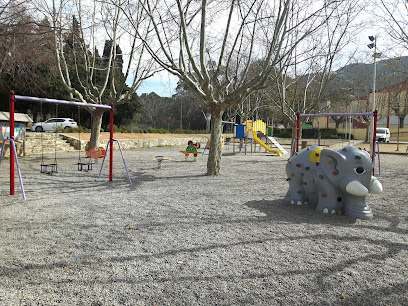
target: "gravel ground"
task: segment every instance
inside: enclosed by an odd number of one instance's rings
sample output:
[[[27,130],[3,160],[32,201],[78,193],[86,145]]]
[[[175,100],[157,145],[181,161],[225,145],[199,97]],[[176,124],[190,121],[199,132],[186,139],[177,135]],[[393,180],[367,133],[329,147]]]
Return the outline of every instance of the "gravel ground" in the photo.
[[[0,169],[0,305],[306,305],[408,305],[408,234],[407,191],[408,156],[381,155],[381,179],[384,189],[383,195],[368,195],[367,202],[375,214],[372,221],[354,220],[345,216],[321,215],[308,206],[293,207],[282,202],[287,188],[284,168],[287,158],[268,155],[264,153],[231,155],[232,150],[225,150],[222,162],[222,175],[215,177],[205,176],[207,156],[198,157],[198,162],[184,162],[184,156],[178,152],[186,147],[163,147],[124,151],[133,184],[129,185],[119,153],[115,153],[114,181],[109,183],[105,166],[100,180],[96,180],[100,164],[88,173],[76,171],[77,154],[68,154],[59,156],[59,173],[52,175],[40,174],[40,157],[20,158],[27,199],[23,201],[18,186],[15,196],[8,196],[8,160],[2,163]],[[150,159],[157,155],[163,155],[173,159],[163,162],[162,169],[157,169],[157,162]]]

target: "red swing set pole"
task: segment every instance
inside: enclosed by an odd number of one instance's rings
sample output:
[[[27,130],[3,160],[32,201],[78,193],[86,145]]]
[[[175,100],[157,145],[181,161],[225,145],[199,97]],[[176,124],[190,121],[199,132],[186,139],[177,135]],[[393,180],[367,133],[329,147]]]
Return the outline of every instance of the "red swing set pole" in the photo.
[[[300,151],[299,150],[299,145],[300,129],[300,112],[297,112],[296,114],[297,118],[296,131],[296,152]]]
[[[110,138],[109,142],[110,150],[110,154],[109,173],[109,181],[113,181],[113,137],[114,127],[113,129],[114,121],[114,107],[112,102],[110,105],[111,106],[110,113]]]
[[[374,122],[373,131],[373,145],[371,149],[371,154],[372,160],[374,163],[375,153],[375,148],[376,136],[377,120],[378,114],[377,110],[374,110],[373,115]]]
[[[9,129],[10,129],[9,136],[14,142],[14,131],[15,127],[14,114],[14,106],[15,98],[14,91],[10,90],[9,95],[9,120],[10,124]],[[12,142],[11,141],[9,146],[10,152],[10,195],[15,195],[15,167],[14,169],[15,158],[13,152],[12,146]]]

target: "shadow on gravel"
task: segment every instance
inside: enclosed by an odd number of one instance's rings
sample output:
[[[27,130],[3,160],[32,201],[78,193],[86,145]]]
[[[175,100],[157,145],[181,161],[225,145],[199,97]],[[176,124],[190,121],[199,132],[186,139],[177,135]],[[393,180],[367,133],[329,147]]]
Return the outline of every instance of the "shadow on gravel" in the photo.
[[[338,304],[357,305],[365,305],[369,304],[380,305],[407,305],[408,299],[403,297],[408,293],[408,283],[397,283],[399,284],[391,285],[388,287],[382,287],[375,289],[369,289],[358,292],[358,294],[352,294],[349,296],[345,293],[346,302],[342,303],[339,302]],[[315,306],[320,306],[327,305],[327,303],[319,303]],[[376,299],[376,303],[371,303],[368,301],[374,301],[372,300]]]
[[[152,182],[166,180],[164,181],[171,180],[178,180],[187,179],[189,180],[193,178],[203,177],[207,176],[205,174],[195,175],[191,175],[171,176],[161,177],[159,176],[147,175],[142,172],[136,172],[138,173],[133,173],[131,176],[132,180],[132,184],[129,188],[133,190],[137,188],[145,182]]]
[[[261,153],[256,152],[254,153],[247,152],[247,154],[246,154],[243,152],[239,153],[222,153],[222,156],[225,157],[238,156],[236,157],[243,156],[254,156],[275,158],[279,158],[280,161],[285,160],[285,161],[287,160],[289,156],[285,156],[282,158],[280,158],[277,155]]]
[[[356,219],[342,215],[323,214],[315,211],[314,207],[310,205],[303,205],[301,206],[285,204],[283,200],[276,200],[270,201],[265,200],[261,201],[250,201],[245,204],[247,207],[255,209],[265,214],[265,218],[271,222],[286,222],[300,224],[300,223],[311,224],[326,224],[343,227],[354,226],[356,223]],[[392,217],[377,213],[375,213],[374,220],[368,221],[359,225],[360,228],[370,230],[374,230],[408,235],[408,230],[401,228],[402,221],[398,216]],[[375,221],[375,219],[383,219],[387,220],[389,224],[387,227],[379,226]]]
[[[239,154],[240,153],[222,153],[222,156],[228,157],[231,156],[235,156]]]
[[[285,204],[283,200],[275,200],[271,201],[263,200],[261,201],[250,201],[245,204],[247,207],[255,209],[265,214],[267,219],[273,222],[287,222],[299,224],[299,223],[318,224],[327,224],[336,225],[355,224],[356,220],[347,216],[323,214],[316,212],[312,205],[303,205],[301,206]]]
[[[268,165],[275,164],[282,164],[282,162],[286,162],[286,160],[279,160],[276,159],[272,160],[240,160],[239,163],[242,164],[246,164],[244,163],[251,164],[264,164],[268,163]]]

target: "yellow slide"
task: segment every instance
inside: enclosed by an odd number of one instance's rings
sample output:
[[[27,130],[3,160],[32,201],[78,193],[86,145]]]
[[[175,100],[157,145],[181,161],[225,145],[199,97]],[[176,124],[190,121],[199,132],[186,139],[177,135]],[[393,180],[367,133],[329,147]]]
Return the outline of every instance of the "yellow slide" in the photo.
[[[283,154],[280,150],[276,150],[272,149],[268,146],[262,141],[258,138],[256,133],[255,131],[251,131],[253,132],[253,136],[254,140],[258,143],[264,148],[268,151],[271,152],[275,153],[279,156],[283,156]]]

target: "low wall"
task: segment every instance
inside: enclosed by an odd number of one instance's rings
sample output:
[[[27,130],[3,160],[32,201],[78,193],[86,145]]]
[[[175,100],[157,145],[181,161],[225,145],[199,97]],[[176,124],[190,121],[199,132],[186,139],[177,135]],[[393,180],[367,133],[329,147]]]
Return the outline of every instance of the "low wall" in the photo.
[[[32,133],[27,135],[24,143],[16,141],[17,150],[19,156],[30,155],[40,155],[43,153],[48,154],[56,152],[74,152],[80,149],[83,153],[87,148],[88,140],[80,139],[67,134],[59,134],[57,141],[55,135],[56,134],[46,133],[41,134],[39,133]],[[194,137],[168,138],[155,138],[133,139],[120,139],[119,141],[123,150],[152,147],[173,146],[180,146],[184,145],[187,147],[189,140],[197,141],[201,143],[202,147],[204,147],[210,137],[207,136],[197,137],[195,134]],[[9,153],[8,142],[6,145],[5,157],[9,157]],[[104,140],[100,142],[101,147],[106,147],[107,140]],[[114,144],[114,150],[119,150],[118,146]]]
[[[205,136],[201,137],[185,138],[155,138],[133,139],[120,139],[119,141],[122,149],[133,149],[150,147],[173,146],[187,145],[189,140],[192,140],[200,142],[202,146],[205,146],[209,138]],[[87,148],[88,141],[82,140],[81,141],[77,138],[65,134],[61,134],[64,140],[68,141],[73,147],[78,150],[80,146],[83,151]],[[101,146],[105,147],[107,143],[107,140],[99,142]],[[114,145],[114,149],[118,151],[118,146]]]
[[[20,140],[16,140],[15,143],[17,154],[19,156],[24,156],[24,152],[25,150],[24,145],[25,147],[25,141]],[[4,147],[3,157],[7,157],[7,159],[10,155],[10,142],[8,141],[6,141],[6,143]],[[4,140],[3,140],[1,141],[0,142],[0,152],[3,145]]]

